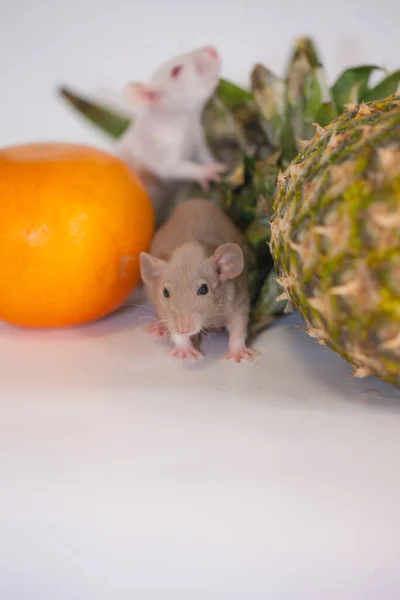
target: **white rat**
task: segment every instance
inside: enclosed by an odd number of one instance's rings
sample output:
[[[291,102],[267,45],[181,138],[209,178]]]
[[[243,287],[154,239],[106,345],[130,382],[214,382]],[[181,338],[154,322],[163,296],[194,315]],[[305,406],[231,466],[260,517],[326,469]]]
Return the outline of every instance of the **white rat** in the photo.
[[[120,156],[136,170],[148,189],[154,203],[158,204],[151,191],[160,187],[159,182],[176,180],[199,182],[206,190],[210,181],[218,181],[226,169],[224,165],[216,163],[205,142],[202,121],[202,115],[205,105],[214,92],[218,84],[221,67],[221,60],[217,51],[213,46],[206,46],[177,57],[161,65],[153,74],[148,84],[132,82],[125,87],[125,98],[142,109],[121,139],[118,146]]]
[[[165,223],[156,232],[149,253],[141,253],[140,258],[141,275],[149,298],[156,307],[159,319],[148,329],[159,338],[169,333],[175,345],[172,355],[178,358],[198,358],[203,354],[193,346],[193,338],[208,329],[227,327],[229,334],[229,352],[224,356],[238,362],[244,359],[250,361],[256,352],[246,347],[246,339],[250,305],[247,276],[247,246],[241,233],[222,209],[210,200],[202,199],[191,199],[179,205]]]

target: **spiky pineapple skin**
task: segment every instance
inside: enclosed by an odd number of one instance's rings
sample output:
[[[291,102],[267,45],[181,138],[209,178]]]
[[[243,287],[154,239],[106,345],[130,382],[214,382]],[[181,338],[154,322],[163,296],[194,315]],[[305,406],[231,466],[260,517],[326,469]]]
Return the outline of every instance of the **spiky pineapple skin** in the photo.
[[[354,377],[364,377],[371,374],[400,387],[400,94],[379,101],[353,106],[324,129],[317,127],[316,134],[279,178],[271,226],[271,250],[283,292],[282,296],[296,307],[306,322],[309,335],[339,354],[355,366]]]

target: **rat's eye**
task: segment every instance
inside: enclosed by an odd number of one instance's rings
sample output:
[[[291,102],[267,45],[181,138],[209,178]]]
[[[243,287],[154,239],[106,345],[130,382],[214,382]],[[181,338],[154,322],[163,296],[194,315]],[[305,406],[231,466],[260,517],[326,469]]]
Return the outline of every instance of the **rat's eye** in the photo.
[[[197,295],[206,295],[208,292],[208,288],[207,284],[203,284],[198,288],[197,293]]]
[[[171,69],[171,73],[170,73],[172,78],[177,78],[180,74],[183,68],[183,66],[181,65],[177,65]]]
[[[163,292],[163,294],[165,298],[169,298],[170,297],[170,293],[168,289],[164,287]]]

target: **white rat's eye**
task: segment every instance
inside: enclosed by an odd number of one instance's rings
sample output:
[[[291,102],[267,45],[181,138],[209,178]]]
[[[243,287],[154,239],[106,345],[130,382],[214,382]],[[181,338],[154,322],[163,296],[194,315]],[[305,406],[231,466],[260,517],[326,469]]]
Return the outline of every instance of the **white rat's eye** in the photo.
[[[206,295],[208,292],[208,288],[207,284],[203,284],[198,288],[197,293],[197,295]]]
[[[180,74],[183,69],[183,66],[181,65],[177,65],[171,69],[171,73],[170,73],[172,78],[177,78]]]
[[[168,289],[164,287],[163,292],[163,294],[165,298],[169,298],[170,297],[170,293]]]

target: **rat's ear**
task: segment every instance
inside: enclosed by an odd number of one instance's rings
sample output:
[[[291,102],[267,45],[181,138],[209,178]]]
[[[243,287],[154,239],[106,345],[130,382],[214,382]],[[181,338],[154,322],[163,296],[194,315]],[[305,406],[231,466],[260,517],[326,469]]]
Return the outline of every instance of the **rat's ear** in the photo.
[[[140,270],[142,279],[145,284],[150,284],[154,282],[161,274],[165,266],[166,262],[151,255],[147,253],[142,252],[140,255]]]
[[[158,91],[150,85],[136,82],[131,82],[126,85],[124,89],[124,95],[125,99],[138,105],[151,105],[157,102],[160,96]]]
[[[244,266],[244,259],[242,250],[238,244],[228,243],[220,246],[216,249],[212,257],[212,261],[218,272],[221,280],[232,279],[238,276],[242,273]]]

